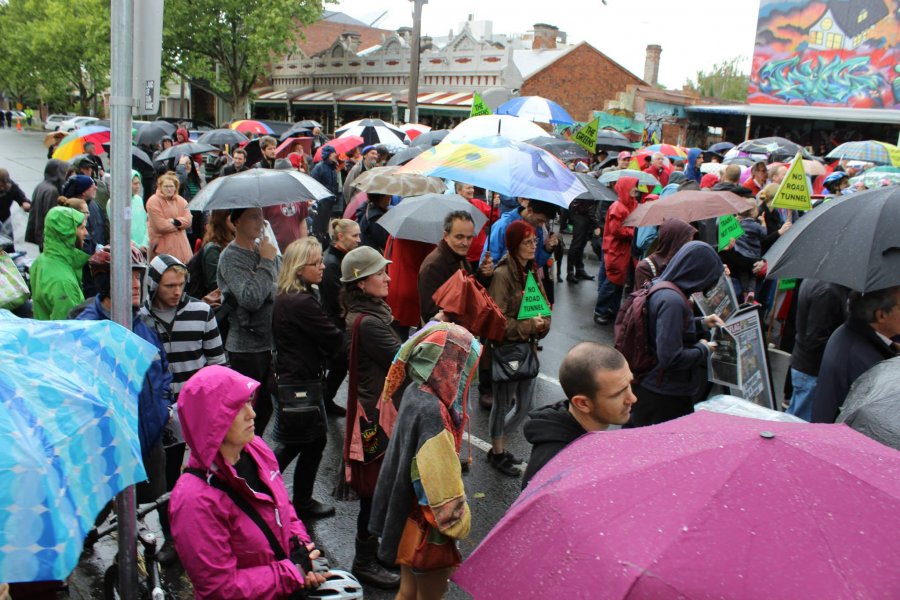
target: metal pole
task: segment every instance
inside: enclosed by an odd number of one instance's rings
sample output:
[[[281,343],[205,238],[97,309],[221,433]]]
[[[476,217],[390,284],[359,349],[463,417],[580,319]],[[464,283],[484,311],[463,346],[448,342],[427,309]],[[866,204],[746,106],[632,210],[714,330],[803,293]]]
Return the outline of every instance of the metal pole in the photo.
[[[130,198],[133,92],[132,70],[133,54],[132,42],[134,15],[133,0],[111,0],[111,146],[110,150],[111,192],[108,208],[111,224],[111,318],[131,331],[132,308],[131,297],[131,258],[130,254],[131,206]],[[123,600],[137,600],[136,500],[134,486],[129,486],[117,496],[119,593]]]
[[[418,123],[418,112],[417,103],[419,76],[420,56],[421,20],[423,6],[428,0],[412,0],[414,4],[412,41],[411,46],[410,74],[408,88],[408,100],[409,122],[414,123]]]
[[[746,118],[745,132],[745,136],[744,141],[750,140],[751,126],[752,117],[749,113]]]

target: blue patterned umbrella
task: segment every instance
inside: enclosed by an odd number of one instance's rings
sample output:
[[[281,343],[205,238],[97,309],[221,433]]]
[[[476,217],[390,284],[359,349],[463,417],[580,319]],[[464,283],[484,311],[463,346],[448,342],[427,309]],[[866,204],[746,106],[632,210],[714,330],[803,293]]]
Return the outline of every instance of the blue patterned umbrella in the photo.
[[[574,125],[574,120],[562,106],[551,100],[538,96],[525,96],[511,99],[498,107],[494,114],[505,114],[519,117],[530,121],[566,125]]]
[[[0,448],[0,582],[23,582],[65,579],[77,564],[84,538],[102,507],[122,489],[147,478],[142,464],[137,421],[137,399],[145,372],[158,352],[154,347],[112,321],[66,321],[44,322],[17,318],[0,309],[0,438],[4,442]]]

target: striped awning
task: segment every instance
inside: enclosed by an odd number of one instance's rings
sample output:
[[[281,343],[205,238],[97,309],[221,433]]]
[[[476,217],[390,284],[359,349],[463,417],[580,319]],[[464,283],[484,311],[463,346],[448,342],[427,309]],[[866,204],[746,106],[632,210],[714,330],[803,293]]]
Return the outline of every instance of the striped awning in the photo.
[[[319,102],[332,102],[335,98],[334,92],[328,91],[313,91],[301,94],[292,98],[292,103],[301,103],[308,102],[306,103]]]
[[[286,101],[288,92],[287,90],[277,90],[260,94],[257,98],[258,101]]]
[[[342,103],[347,102],[374,103],[382,103],[389,104],[391,100],[392,94],[389,92],[367,92],[363,93],[354,93],[341,97],[338,101]]]
[[[420,93],[417,98],[418,105],[423,106],[469,107],[471,107],[473,97],[473,93],[469,92],[429,92],[425,93]]]

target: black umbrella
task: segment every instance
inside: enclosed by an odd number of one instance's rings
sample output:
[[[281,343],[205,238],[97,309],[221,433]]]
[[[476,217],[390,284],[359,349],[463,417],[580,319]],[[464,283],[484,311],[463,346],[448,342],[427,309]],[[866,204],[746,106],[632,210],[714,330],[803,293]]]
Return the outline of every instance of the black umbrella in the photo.
[[[294,124],[288,122],[280,121],[267,120],[257,119],[262,123],[268,126],[272,131],[272,135],[277,138],[287,131],[291,129]]]
[[[729,158],[724,158],[721,163],[726,165],[735,164],[741,166],[752,167],[755,163],[760,162],[749,157],[733,157]]]
[[[577,173],[576,171],[575,175],[584,185],[588,191],[574,198],[577,200],[587,200],[608,202],[612,202],[618,199],[617,193],[606,185],[600,183],[597,178],[590,174],[586,173]]]
[[[433,130],[422,133],[414,139],[410,145],[415,146],[429,147],[438,145],[449,133],[451,130],[444,129],[440,130]]]
[[[609,151],[633,150],[633,145],[627,137],[617,131],[606,129],[599,129],[597,135],[597,146],[601,149]]]
[[[817,207],[803,216],[783,235],[777,240],[764,257],[768,264],[767,278],[808,278],[837,283],[862,293],[900,285],[900,206],[900,186],[891,186],[853,194],[845,198],[832,200]]]
[[[234,145],[249,141],[249,138],[241,132],[228,128],[214,129],[202,134],[197,140],[197,144],[206,144],[215,146]]]
[[[185,154],[189,155],[200,154],[211,152],[217,152],[220,150],[212,145],[197,143],[183,143],[171,147],[160,152],[154,159],[155,162],[162,162],[169,159],[176,159]]]
[[[705,151],[710,153],[723,154],[736,146],[730,142],[724,141],[712,145]]]
[[[397,166],[405,164],[415,158],[429,148],[422,146],[411,146],[401,150],[392,156],[387,162],[387,166]]]
[[[259,146],[259,138],[252,139],[241,147],[247,152],[246,160],[246,164],[250,166],[254,165],[262,159],[262,152]]]
[[[735,147],[736,150],[753,155],[765,155],[770,162],[783,161],[793,159],[799,151],[804,158],[811,159],[812,157],[803,147],[796,143],[781,137],[765,137],[752,140],[748,140]]]
[[[173,124],[165,121],[155,121],[142,127],[138,130],[134,137],[134,143],[138,145],[153,146],[159,144],[163,137],[173,137],[177,127]]]
[[[312,135],[312,129],[308,127],[301,127],[295,124],[294,126],[280,136],[279,141],[283,142],[289,138],[294,137],[308,137]]]
[[[204,187],[189,203],[189,209],[193,211],[274,206],[286,203],[310,199],[319,200],[332,196],[331,192],[310,176],[293,170],[251,169],[239,173],[217,178]]]
[[[315,128],[319,128],[320,130],[324,128],[322,124],[314,120],[302,120],[294,124],[293,127],[311,129]]]
[[[527,143],[539,147],[554,155],[562,161],[580,160],[590,160],[590,155],[585,148],[574,142],[567,140],[562,140],[546,136],[540,136],[525,141]]]
[[[155,173],[153,161],[149,155],[143,150],[135,146],[131,146],[132,162],[132,168],[141,172],[142,173]],[[109,154],[111,144],[107,143],[101,144],[108,155]]]

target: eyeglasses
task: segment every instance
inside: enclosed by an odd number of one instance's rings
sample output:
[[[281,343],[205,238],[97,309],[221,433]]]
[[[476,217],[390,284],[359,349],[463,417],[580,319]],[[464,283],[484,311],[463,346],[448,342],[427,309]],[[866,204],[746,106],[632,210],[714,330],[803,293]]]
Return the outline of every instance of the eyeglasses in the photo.
[[[324,259],[319,259],[318,261],[307,263],[303,266],[308,267],[316,267],[320,266],[324,264]]]
[[[536,246],[538,242],[538,241],[536,237],[532,237],[526,239],[521,242],[522,245]]]

